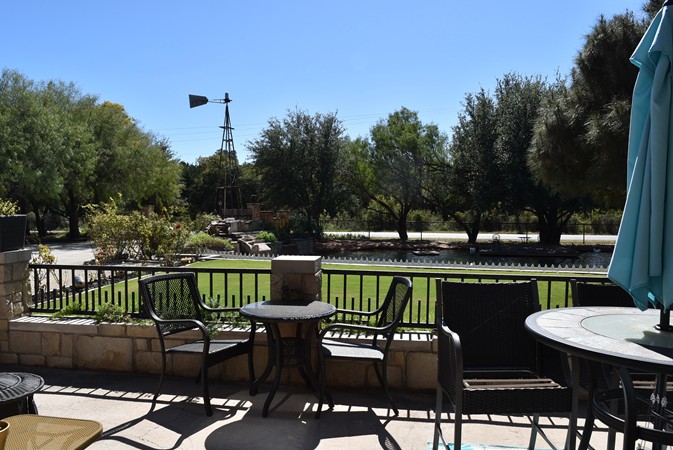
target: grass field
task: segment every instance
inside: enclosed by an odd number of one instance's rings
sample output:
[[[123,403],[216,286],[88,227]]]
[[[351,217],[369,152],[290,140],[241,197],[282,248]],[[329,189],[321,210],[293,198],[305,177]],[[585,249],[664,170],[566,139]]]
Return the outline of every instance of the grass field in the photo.
[[[376,307],[374,303],[377,298],[382,300],[394,274],[401,274],[411,277],[414,282],[413,296],[406,321],[417,322],[434,323],[435,277],[445,274],[456,275],[456,269],[437,269],[397,267],[384,265],[377,266],[323,263],[323,269],[361,272],[370,271],[377,272],[369,276],[363,276],[323,273],[323,282],[322,293],[323,299],[341,308],[370,310]],[[233,273],[201,274],[198,278],[199,290],[203,296],[220,306],[237,307],[252,302],[270,298],[270,277],[268,273],[241,273],[236,271],[242,269],[271,269],[271,260],[240,260],[224,259],[197,262],[189,266],[195,268],[233,269]],[[98,310],[106,303],[106,299],[116,298],[115,303],[125,309],[137,312],[139,293],[136,278],[127,282],[103,287],[91,302],[97,305],[94,309]],[[549,295],[552,307],[564,306],[567,295],[567,285],[564,281],[569,275],[565,272],[559,283],[540,284],[540,299],[546,299]],[[460,270],[460,277],[468,277],[483,273],[487,280],[495,272]],[[549,276],[549,273],[539,273],[529,272],[524,275],[532,277]],[[522,272],[509,272],[497,271],[498,276],[515,274],[521,276]],[[121,304],[125,299],[130,299],[130,305]],[[390,271],[390,277],[384,274]],[[86,304],[86,310],[92,309]],[[433,278],[427,277],[430,272]],[[226,298],[221,297],[226,292]]]

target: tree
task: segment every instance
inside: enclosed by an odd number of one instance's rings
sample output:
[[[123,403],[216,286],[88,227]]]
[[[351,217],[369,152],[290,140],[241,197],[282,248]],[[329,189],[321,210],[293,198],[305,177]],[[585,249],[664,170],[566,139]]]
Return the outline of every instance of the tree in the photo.
[[[361,139],[354,140],[349,147],[350,169],[347,179],[351,185],[369,198],[370,208],[377,209],[382,215],[391,219],[401,240],[408,240],[407,219],[411,210],[422,206],[422,186],[429,181],[428,167],[445,153],[446,138],[438,129],[436,125],[423,125],[415,112],[402,108],[389,115],[387,121],[381,121],[371,129],[371,142]]]
[[[502,207],[510,212],[530,211],[537,217],[541,242],[545,244],[558,245],[565,226],[579,206],[579,202],[575,199],[564,196],[551,187],[542,184],[534,177],[527,164],[528,154],[541,104],[546,97],[563,88],[563,84],[550,86],[538,77],[524,77],[514,74],[508,74],[498,81],[495,92],[497,125],[496,153],[501,158],[499,162],[501,173],[500,180],[503,192]]]
[[[497,207],[503,192],[501,188],[501,173],[499,162],[502,158],[497,153],[496,143],[497,135],[497,126],[495,102],[483,89],[476,94],[466,94],[464,109],[459,115],[457,125],[453,127],[453,138],[449,147],[449,162],[443,175],[444,194],[435,195],[438,209],[456,221],[467,233],[469,243],[475,243],[481,227],[481,220],[484,213]]]
[[[11,192],[13,198],[19,199],[24,210],[32,210],[35,214],[39,236],[47,235],[44,220],[47,211],[53,211],[68,219],[70,238],[80,237],[79,224],[82,207],[88,203],[104,201],[117,194],[123,194],[133,207],[150,201],[167,205],[175,202],[179,192],[179,164],[173,159],[167,144],[154,136],[141,130],[121,105],[105,102],[99,105],[96,96],[83,94],[71,83],[57,81],[35,84],[16,71],[4,70],[0,79],[0,155],[6,163],[0,166],[1,191]]]
[[[334,212],[339,202],[339,181],[341,171],[345,169],[342,158],[345,140],[343,126],[334,114],[316,114],[312,116],[305,112],[297,110],[289,113],[284,120],[271,119],[259,138],[250,143],[248,148],[252,155],[255,172],[259,175],[261,201],[268,207],[278,209],[289,209],[297,213],[304,222],[304,231],[314,236],[320,236],[320,218],[323,211]]]
[[[532,166],[537,177],[544,183],[564,195],[578,198],[588,191],[596,205],[607,207],[618,207],[623,205],[625,193],[624,177],[614,176],[619,173],[625,174],[631,97],[637,71],[628,59],[640,40],[645,29],[642,22],[636,21],[631,12],[608,19],[601,17],[586,39],[584,46],[576,58],[570,86],[559,87],[558,92],[543,107],[536,129],[530,156]]]

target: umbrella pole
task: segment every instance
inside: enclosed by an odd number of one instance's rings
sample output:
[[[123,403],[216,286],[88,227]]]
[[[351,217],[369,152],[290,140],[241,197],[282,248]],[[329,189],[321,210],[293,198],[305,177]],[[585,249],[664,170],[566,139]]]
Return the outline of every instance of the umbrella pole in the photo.
[[[660,321],[656,328],[661,331],[673,331],[673,327],[671,327],[670,322],[670,311],[664,308],[663,305],[658,305],[660,312]]]

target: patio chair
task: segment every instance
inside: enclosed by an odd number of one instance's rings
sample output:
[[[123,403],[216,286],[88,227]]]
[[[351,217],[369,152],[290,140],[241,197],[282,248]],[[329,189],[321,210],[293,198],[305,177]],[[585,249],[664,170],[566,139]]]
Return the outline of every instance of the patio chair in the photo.
[[[331,408],[333,404],[330,394],[326,392],[326,376],[325,363],[327,359],[370,361],[374,364],[375,372],[384,393],[396,416],[399,412],[388,387],[387,368],[388,353],[397,327],[401,320],[411,295],[412,283],[410,279],[394,275],[386,296],[380,307],[373,311],[367,312],[342,309],[337,309],[337,316],[344,314],[358,317],[362,320],[376,319],[375,325],[369,325],[349,323],[335,323],[327,326],[320,333],[318,338],[320,375],[320,386],[319,401],[316,418],[320,417],[323,401],[326,397]],[[344,334],[351,339],[345,340],[335,340],[331,337]]]
[[[249,338],[234,340],[214,340],[210,338],[204,319],[204,313],[238,312],[238,308],[211,308],[206,305],[199,293],[194,273],[181,272],[154,276],[139,280],[141,295],[146,313],[156,324],[161,347],[162,361],[162,370],[159,384],[153,399],[152,409],[154,407],[165,378],[167,354],[193,354],[201,357],[199,377],[203,390],[203,398],[207,416],[212,415],[208,383],[208,368],[236,356],[248,354],[249,386],[253,386],[254,372],[252,354],[255,332],[255,323],[252,324]],[[185,333],[184,338],[188,341],[167,349],[165,337]],[[201,339],[193,338],[195,332]]]
[[[571,279],[571,289],[573,306],[586,307],[596,306],[635,307],[634,302],[629,293],[620,286],[612,283],[582,282]],[[579,384],[582,390],[589,391],[588,395],[592,396],[593,392],[589,390],[589,384],[590,376],[594,376],[595,389],[603,390],[612,389],[620,389],[621,382],[615,370],[608,365],[583,361],[579,368]],[[635,388],[641,391],[650,392],[654,391],[656,378],[654,374],[633,370],[628,370]],[[608,432],[608,448],[614,448],[615,436],[615,430],[611,427]],[[645,421],[649,413],[648,409],[640,402],[638,412]],[[623,405],[613,405],[613,412],[619,412]],[[668,382],[668,393],[673,389],[673,384]]]
[[[536,281],[517,283],[478,283],[450,282],[437,279],[436,290],[437,294],[436,313],[438,340],[438,381],[436,394],[435,427],[432,448],[437,450],[440,438],[448,449],[442,433],[441,418],[444,397],[448,397],[454,408],[454,446],[461,449],[463,414],[527,415],[532,425],[529,448],[533,449],[538,432],[549,445],[554,446],[539,425],[539,414],[570,413],[572,406],[567,367],[561,353],[538,343],[525,328],[525,318],[540,309]]]
[[[571,289],[573,306],[606,306],[635,307],[634,301],[626,290],[615,284],[611,283],[601,283],[579,282],[575,279],[571,279]]]

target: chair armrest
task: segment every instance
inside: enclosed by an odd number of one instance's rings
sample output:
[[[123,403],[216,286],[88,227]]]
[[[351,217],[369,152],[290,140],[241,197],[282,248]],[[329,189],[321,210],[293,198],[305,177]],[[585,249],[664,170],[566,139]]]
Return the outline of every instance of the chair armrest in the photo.
[[[461,389],[463,382],[463,376],[464,368],[462,347],[459,335],[447,326],[447,325],[442,324],[438,329],[439,349],[438,353],[439,379],[440,383],[449,380],[453,380],[455,390]]]
[[[376,314],[380,311],[379,310],[371,311],[363,311],[344,309],[337,309],[335,314],[347,314],[356,315],[371,316]]]
[[[371,326],[348,324],[344,324],[339,323],[335,324],[332,324],[324,328],[320,333],[320,339],[325,336],[328,332],[332,332],[336,330],[343,330],[365,332],[369,332],[375,334],[380,334],[389,331],[390,327],[375,327]]]
[[[204,340],[210,341],[208,334],[207,329],[203,323],[197,320],[193,319],[172,319],[168,320],[162,319],[154,319],[160,329],[162,325],[168,325],[169,327],[172,325],[190,325],[194,328],[199,329],[203,336]],[[163,336],[167,335],[179,333],[188,330],[180,330],[166,333],[162,332]]]

